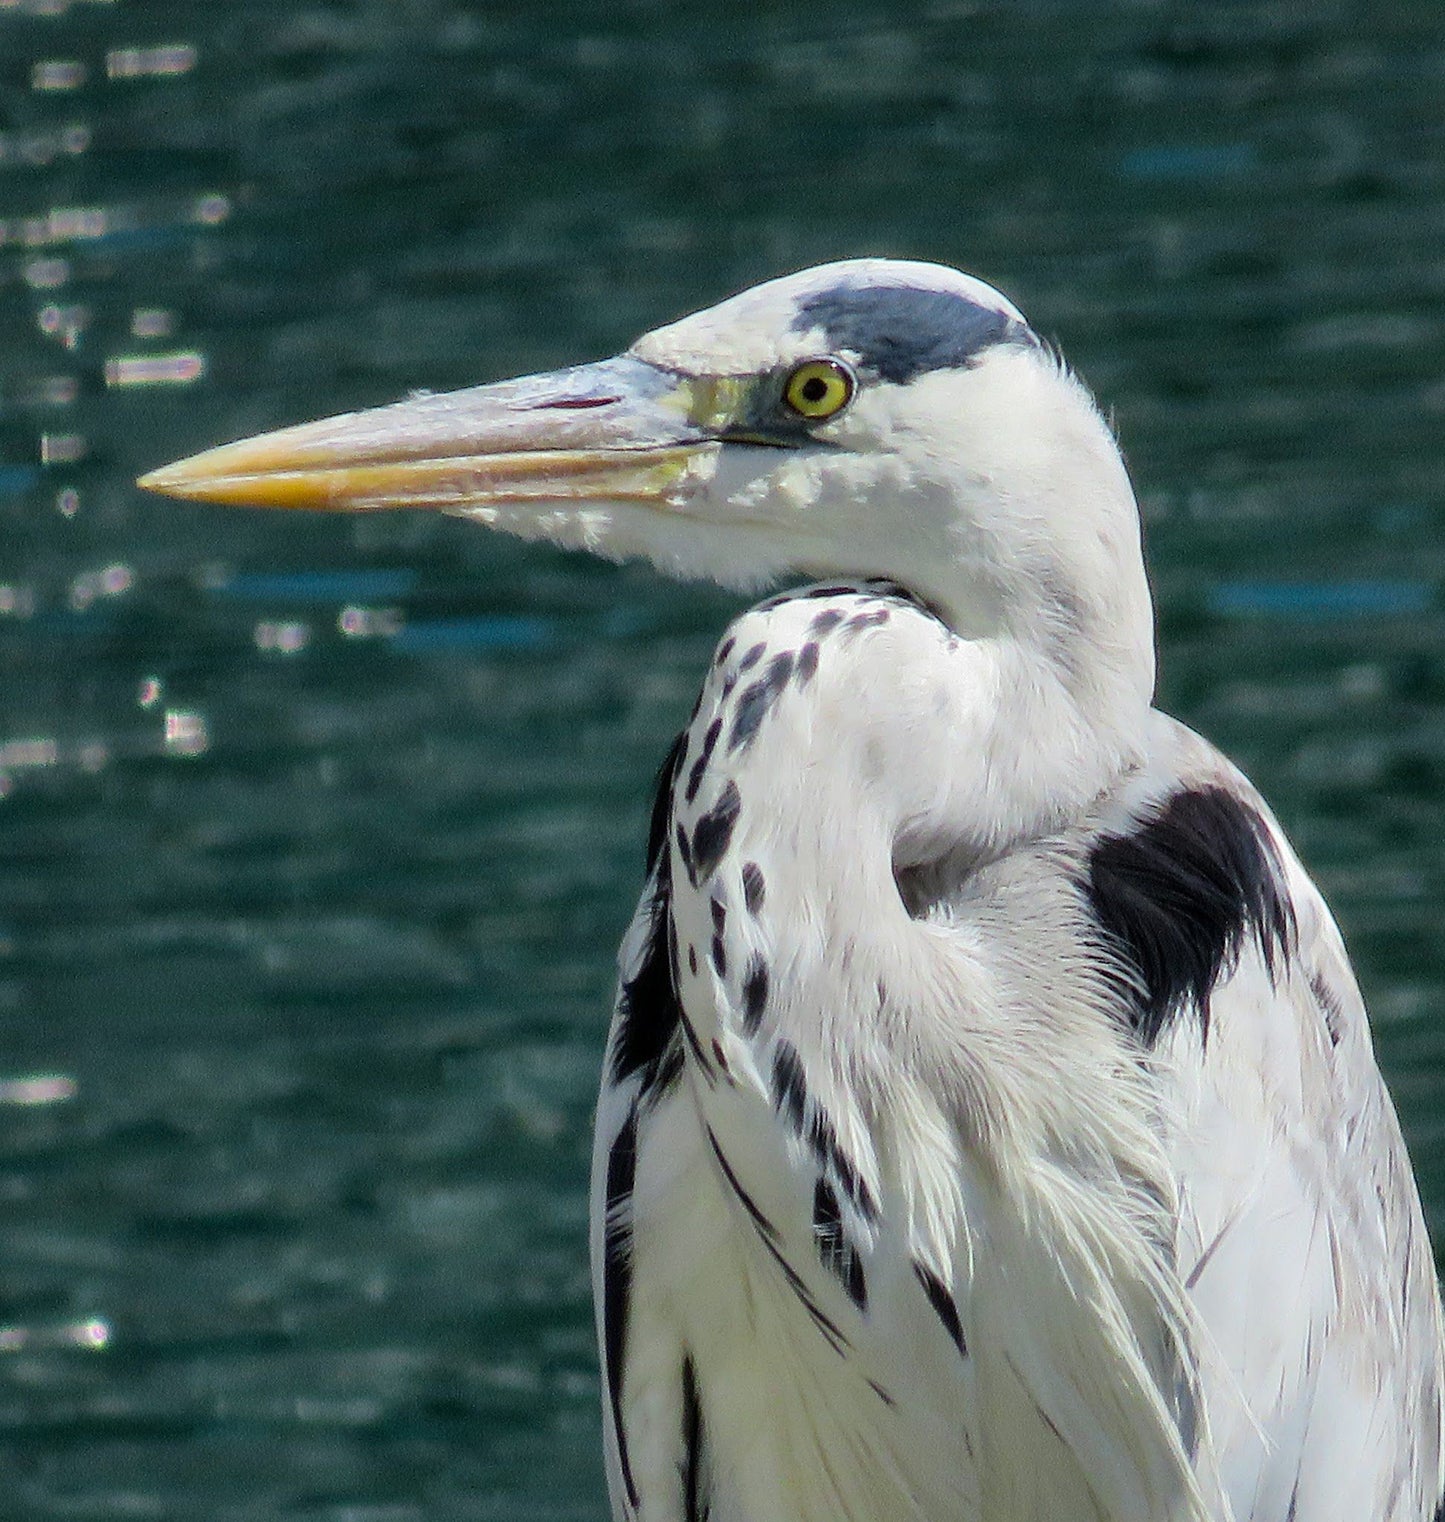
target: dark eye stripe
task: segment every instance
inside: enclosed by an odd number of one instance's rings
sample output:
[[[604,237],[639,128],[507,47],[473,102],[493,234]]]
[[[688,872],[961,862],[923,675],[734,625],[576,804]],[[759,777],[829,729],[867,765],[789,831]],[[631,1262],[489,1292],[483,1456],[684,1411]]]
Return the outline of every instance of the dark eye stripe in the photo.
[[[1005,342],[1039,346],[1039,340],[1028,326],[1002,310],[980,305],[960,293],[904,286],[874,286],[843,284],[802,299],[793,328],[799,334],[821,328],[830,349],[856,355],[861,366],[888,382],[903,384],[930,370],[971,366],[985,350]]]

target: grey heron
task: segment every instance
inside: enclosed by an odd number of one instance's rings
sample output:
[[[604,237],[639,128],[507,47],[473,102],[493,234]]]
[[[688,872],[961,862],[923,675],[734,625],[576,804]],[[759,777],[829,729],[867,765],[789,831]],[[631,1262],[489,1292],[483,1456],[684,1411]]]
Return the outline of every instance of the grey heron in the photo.
[[[1261,798],[1221,753],[1153,707],[1155,640],[1135,499],[1115,440],[1089,393],[1009,301],[986,284],[942,266],[865,258],[779,278],[642,337],[620,358],[288,428],[152,472],[141,484],[183,498],[287,507],[441,509],[507,532],[749,589],[787,584],[728,628],[665,767],[653,813],[646,883],[625,944],[596,1120],[592,1240],[609,1486],[617,1522],[1427,1522],[1442,1515],[1442,1328],[1439,1292],[1416,1186],[1336,923]]]

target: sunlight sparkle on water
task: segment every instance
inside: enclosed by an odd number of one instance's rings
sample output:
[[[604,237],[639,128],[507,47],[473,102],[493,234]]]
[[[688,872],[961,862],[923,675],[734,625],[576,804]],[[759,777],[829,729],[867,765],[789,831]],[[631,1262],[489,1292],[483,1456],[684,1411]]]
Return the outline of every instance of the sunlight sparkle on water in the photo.
[[[12,740],[0,743],[0,769],[11,770],[31,769],[51,766],[57,763],[59,756],[59,746],[56,738],[45,736]]]
[[[27,285],[36,290],[49,290],[56,289],[68,283],[71,273],[71,267],[68,260],[61,258],[43,258],[29,261],[24,268],[23,277]]]
[[[160,308],[139,308],[134,311],[131,322],[131,334],[139,338],[160,338],[169,337],[174,329],[175,317],[173,312]]]
[[[77,124],[64,127],[58,131],[0,132],[0,165],[13,163],[34,167],[45,167],[62,155],[75,156],[85,152],[90,146],[91,136],[89,128]]]
[[[108,359],[105,364],[105,379],[108,387],[120,387],[165,384],[187,384],[202,378],[206,369],[206,358],[197,351],[181,351],[173,354],[157,355],[119,356]]]
[[[0,1325],[0,1353],[16,1353],[40,1348],[71,1347],[89,1351],[104,1351],[111,1341],[112,1329],[108,1321],[97,1316],[80,1321],[51,1326]]]
[[[41,438],[41,463],[46,465],[75,463],[84,458],[87,451],[87,444],[83,435],[76,433],[44,433]]]
[[[311,636],[310,626],[304,622],[294,621],[268,621],[259,621],[255,626],[253,637],[258,650],[288,655],[298,653],[309,643]]]
[[[164,743],[168,754],[189,758],[201,755],[209,748],[210,740],[208,729],[204,715],[193,710],[167,709],[164,715]]]
[[[85,83],[88,71],[83,61],[72,59],[40,60],[33,65],[31,73],[31,86],[35,92],[57,92],[75,90]]]
[[[33,588],[24,584],[0,584],[0,616],[21,618],[28,617],[35,611],[35,596]]]
[[[70,606],[77,612],[83,612],[99,599],[122,596],[134,587],[135,575],[133,568],[118,561],[98,570],[83,573],[72,582],[69,595]]]
[[[26,1107],[34,1107],[67,1101],[75,1097],[79,1086],[73,1077],[63,1074],[36,1074],[8,1079],[0,1079],[0,1103]]]
[[[194,211],[195,219],[204,225],[218,225],[229,217],[231,210],[231,203],[226,196],[218,194],[209,194],[199,198],[195,204]]]
[[[106,57],[106,72],[110,79],[130,79],[151,76],[174,76],[189,72],[197,65],[198,53],[194,45],[181,43],[148,47],[130,47],[111,50]]]
[[[40,309],[36,319],[39,330],[49,336],[59,338],[68,349],[75,348],[81,335],[91,319],[90,309],[80,305],[64,305],[49,303]]]
[[[85,4],[94,5],[115,5],[119,0],[0,0],[0,14],[9,11],[49,18],[59,17],[64,15],[75,6]]]
[[[385,637],[396,634],[404,624],[404,615],[400,609],[391,607],[373,608],[349,604],[338,614],[337,627],[342,635],[352,638]]]

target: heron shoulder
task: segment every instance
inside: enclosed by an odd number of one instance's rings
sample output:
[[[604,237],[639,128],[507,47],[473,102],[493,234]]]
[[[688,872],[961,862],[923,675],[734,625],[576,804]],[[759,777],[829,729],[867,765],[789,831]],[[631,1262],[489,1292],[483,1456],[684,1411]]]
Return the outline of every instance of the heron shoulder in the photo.
[[[1183,971],[1198,971],[1200,947],[1226,947],[1203,994],[1174,1000],[1161,1022],[1144,1027],[1179,1203],[1175,1246],[1180,1274],[1201,1326],[1198,1354],[1214,1452],[1238,1517],[1297,1514],[1328,1518],[1429,1516],[1440,1494],[1445,1342],[1429,1242],[1400,1127],[1374,1057],[1366,1011],[1339,931],[1324,900],[1267,806],[1237,768],[1184,726],[1158,716],[1150,765],[1106,803],[1099,837],[1108,862],[1124,854],[1126,887],[1133,848],[1141,854],[1137,889],[1178,920],[1156,945],[1182,951]],[[1177,829],[1181,799],[1210,799],[1192,818],[1217,827],[1190,835]],[[1370,1441],[1344,1451],[1340,1431],[1369,1433]],[[1166,844],[1178,852],[1171,865],[1158,860]]]
[[[1126,974],[1119,989],[1131,1028],[1146,1047],[1152,1047],[1167,1027],[1187,1014],[1197,1018],[1202,1039],[1208,1039],[1212,990],[1235,969],[1247,943],[1257,948],[1271,977],[1282,975],[1297,946],[1296,911],[1273,834],[1249,796],[1213,777],[1179,785],[1138,812],[1124,829],[1099,833],[1089,848],[1084,892],[1109,949],[1123,961]]]

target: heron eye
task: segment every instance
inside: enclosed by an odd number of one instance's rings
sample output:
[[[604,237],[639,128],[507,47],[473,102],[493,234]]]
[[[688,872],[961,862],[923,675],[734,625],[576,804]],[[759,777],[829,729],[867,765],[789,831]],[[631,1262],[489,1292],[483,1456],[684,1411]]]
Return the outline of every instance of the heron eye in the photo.
[[[835,360],[817,360],[803,363],[791,372],[785,384],[784,397],[789,407],[803,417],[812,420],[826,419],[839,412],[851,399],[854,389],[854,377],[845,366]]]

